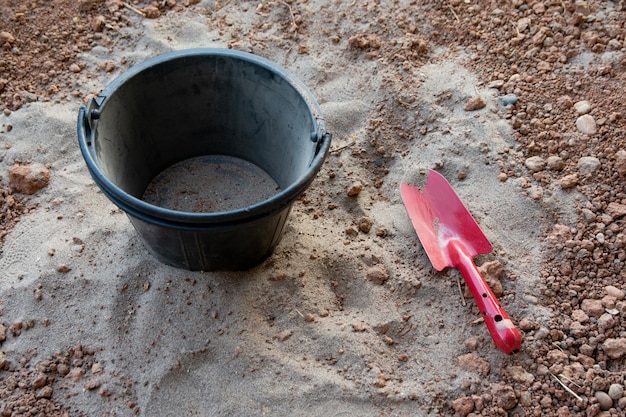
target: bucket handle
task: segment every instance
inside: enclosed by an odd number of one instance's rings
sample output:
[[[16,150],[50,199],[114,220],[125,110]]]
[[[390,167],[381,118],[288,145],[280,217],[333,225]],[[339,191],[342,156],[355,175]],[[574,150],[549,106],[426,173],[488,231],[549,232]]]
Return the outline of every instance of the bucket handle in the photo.
[[[91,146],[92,132],[95,128],[97,121],[100,117],[100,106],[94,98],[91,98],[86,106],[80,106],[78,118],[78,133],[80,138],[84,140],[87,146]]]
[[[311,134],[311,139],[316,145],[314,156],[317,156],[324,143],[330,141],[332,137],[332,133],[328,131],[324,131],[323,133],[316,131]]]

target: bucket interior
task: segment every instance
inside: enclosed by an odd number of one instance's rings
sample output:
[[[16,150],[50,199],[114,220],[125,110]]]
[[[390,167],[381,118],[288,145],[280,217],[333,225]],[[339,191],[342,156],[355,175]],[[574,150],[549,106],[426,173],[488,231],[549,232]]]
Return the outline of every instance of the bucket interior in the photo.
[[[131,196],[141,199],[152,180],[163,171],[175,164],[194,157],[216,155],[238,158],[256,165],[268,174],[280,189],[286,189],[308,172],[317,149],[310,136],[317,131],[316,121],[307,102],[285,75],[268,66],[234,56],[201,54],[184,56],[150,65],[104,92],[105,97],[100,109],[100,116],[93,131],[96,160],[100,170],[113,184]]]

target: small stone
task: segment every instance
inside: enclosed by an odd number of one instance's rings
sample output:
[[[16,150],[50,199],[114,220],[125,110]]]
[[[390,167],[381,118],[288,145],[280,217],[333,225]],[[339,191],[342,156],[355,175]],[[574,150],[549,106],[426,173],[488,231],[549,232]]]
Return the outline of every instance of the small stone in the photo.
[[[503,287],[501,283],[500,279],[504,270],[503,265],[499,261],[496,260],[492,261],[486,262],[479,266],[478,268],[481,273],[488,284],[496,296],[496,297],[500,297],[503,293]]]
[[[599,318],[604,312],[604,308],[602,304],[601,300],[591,299],[584,299],[581,304],[581,308],[587,315],[592,317]]]
[[[599,329],[599,330],[604,331],[607,329],[612,329],[615,325],[615,320],[611,314],[605,313],[598,318],[597,324]]]
[[[81,70],[80,66],[78,64],[74,63],[73,63],[69,66],[69,70],[74,73],[79,73]]]
[[[613,405],[613,401],[608,394],[602,391],[597,391],[594,395],[595,397],[598,401],[601,410],[605,411],[609,410],[612,406]]]
[[[584,100],[583,101],[575,102],[573,106],[577,113],[583,115],[589,113],[591,109],[591,105],[588,101]]]
[[[554,156],[547,157],[546,164],[548,168],[549,169],[555,171],[559,171],[563,170],[565,166],[564,162],[561,157],[552,155]]]
[[[584,175],[591,174],[597,170],[600,166],[600,162],[598,158],[594,157],[581,157],[578,162],[577,166],[579,173]]]
[[[307,322],[315,322],[315,315],[312,314],[312,313],[308,313],[304,315],[304,320]]]
[[[604,288],[606,294],[618,300],[624,300],[625,296],[625,292],[614,286],[610,285]]]
[[[475,406],[474,402],[472,398],[467,396],[456,399],[452,401],[452,406],[456,413],[460,414],[462,416],[466,416],[473,412]]]
[[[570,189],[576,187],[578,184],[578,175],[576,174],[569,174],[559,179],[559,183],[562,189]]]
[[[6,326],[4,326],[1,322],[0,325],[0,343],[5,341],[6,339],[6,334],[7,330]]]
[[[368,329],[367,328],[364,323],[358,322],[354,322],[352,325],[353,332],[354,331],[359,333],[364,332]]]
[[[550,350],[547,354],[547,358],[550,363],[555,363],[566,364],[568,361],[568,355],[559,349],[552,349],[554,350]]]
[[[476,353],[472,352],[458,357],[459,365],[477,373],[484,378],[490,374],[490,364],[486,360],[482,358]]]
[[[51,386],[47,385],[42,388],[41,389],[36,395],[37,398],[44,398],[48,399],[52,397],[53,392],[53,388]]]
[[[371,281],[377,284],[382,285],[389,277],[388,273],[380,266],[373,266],[368,269],[366,273],[366,277]]]
[[[371,229],[373,224],[372,220],[366,217],[361,217],[363,218],[359,219],[358,226],[360,231],[366,234],[369,233]]]
[[[625,355],[626,355],[626,338],[607,338],[602,345],[603,351],[612,359],[618,359]]]
[[[497,177],[497,179],[501,182],[506,182],[508,178],[508,175],[505,173],[500,173]]]
[[[20,336],[21,332],[24,327],[24,325],[22,321],[18,320],[16,320],[9,326],[9,330],[13,336]]]
[[[467,349],[473,351],[477,350],[478,346],[478,339],[475,337],[470,337],[466,339],[465,338],[464,344]]]
[[[517,96],[512,94],[508,94],[501,97],[500,98],[501,101],[504,106],[507,106],[516,104],[518,100]]]
[[[91,370],[92,374],[97,374],[102,372],[103,371],[102,364],[98,362],[97,362],[92,365]]]
[[[106,23],[106,20],[104,16],[100,15],[93,18],[90,23],[91,27],[94,32],[102,32]]]
[[[56,266],[56,271],[62,273],[66,273],[70,271],[71,269],[68,265],[64,264],[60,264]]]
[[[42,373],[38,373],[34,378],[31,383],[31,387],[34,389],[38,389],[46,385],[47,380],[47,376]]]
[[[10,44],[15,42],[16,40],[14,36],[10,33],[5,31],[1,31],[0,34],[0,46],[4,45],[4,44],[8,43]]]
[[[468,111],[472,111],[481,109],[485,107],[486,103],[483,98],[479,96],[475,96],[467,100],[467,101],[464,106],[464,110]]]
[[[504,85],[505,81],[501,79],[500,79],[489,82],[487,85],[487,88],[499,89]]]
[[[576,121],[576,128],[582,133],[590,135],[597,133],[597,127],[594,117],[588,114],[586,114],[579,117]]]
[[[525,166],[530,170],[534,172],[542,171],[545,167],[546,166],[546,162],[542,157],[538,156],[532,156],[534,157],[527,158],[525,162]]]
[[[20,193],[31,195],[48,185],[50,178],[50,171],[41,164],[34,163],[30,165],[14,165],[9,170],[9,185],[15,190]]]
[[[560,96],[557,100],[557,104],[560,108],[564,109],[568,109],[573,106],[573,102],[571,97],[567,95],[562,95],[564,96]]]
[[[557,408],[556,415],[558,417],[571,417],[571,414],[569,409],[568,406],[563,406],[558,409]],[[531,403],[527,404],[530,405],[530,404]]]
[[[620,175],[625,176],[626,174],[626,150],[621,149],[615,153],[615,167],[617,171]]]
[[[615,383],[610,385],[608,392],[609,397],[614,400],[618,400],[623,397],[624,392],[624,388],[621,384]]]
[[[153,19],[159,18],[161,15],[160,11],[157,7],[153,5],[149,5],[142,10],[146,18]]]
[[[607,215],[611,216],[611,218],[616,219],[625,215],[626,215],[626,204],[621,204],[616,202],[613,202],[609,203],[605,211]]]
[[[608,390],[609,386],[609,381],[605,378],[597,376],[593,378],[591,386],[594,391],[603,391]]]
[[[527,318],[522,318],[519,322],[519,328],[524,331],[527,332],[534,330],[538,327],[537,323],[536,323],[531,320]]]
[[[583,310],[577,309],[572,312],[572,319],[580,323],[586,323],[589,321],[589,317]]]
[[[75,382],[79,382],[82,379],[83,375],[83,369],[79,367],[74,367],[69,371],[65,377],[65,378],[70,379]]]
[[[101,387],[102,383],[102,381],[98,378],[91,378],[83,385],[84,389],[88,391],[92,391]]]
[[[104,68],[105,72],[109,73],[113,72],[116,68],[116,66],[114,62],[108,60],[106,61],[105,61],[103,65],[103,70]]]
[[[521,33],[525,32],[529,27],[531,22],[530,18],[525,17],[520,19],[517,22],[517,30]]]
[[[292,331],[290,330],[283,330],[276,335],[276,339],[280,340],[279,341],[283,342],[289,339],[292,335]]]
[[[526,386],[530,386],[534,382],[535,378],[532,374],[528,372],[521,366],[511,366],[506,369],[506,372],[510,375],[511,379]]]
[[[355,182],[350,185],[350,186],[347,191],[347,195],[352,197],[355,196],[359,195],[362,190],[363,186],[360,182]]]
[[[496,384],[492,390],[492,395],[498,406],[505,410],[510,410],[514,408],[517,404],[517,397],[514,390],[511,386],[507,385],[500,384]]]

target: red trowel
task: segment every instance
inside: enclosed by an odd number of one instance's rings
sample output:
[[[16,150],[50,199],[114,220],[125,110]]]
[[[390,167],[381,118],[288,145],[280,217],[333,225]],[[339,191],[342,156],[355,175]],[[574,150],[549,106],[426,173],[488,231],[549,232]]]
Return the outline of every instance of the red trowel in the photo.
[[[478,306],[489,331],[497,347],[506,353],[511,354],[518,351],[521,345],[521,335],[512,322],[479,272],[473,261],[474,256],[491,252],[492,246],[472,216],[446,179],[436,171],[430,170],[423,190],[405,183],[401,183],[401,195],[406,209],[423,247],[435,269],[440,271],[447,267],[459,268]]]

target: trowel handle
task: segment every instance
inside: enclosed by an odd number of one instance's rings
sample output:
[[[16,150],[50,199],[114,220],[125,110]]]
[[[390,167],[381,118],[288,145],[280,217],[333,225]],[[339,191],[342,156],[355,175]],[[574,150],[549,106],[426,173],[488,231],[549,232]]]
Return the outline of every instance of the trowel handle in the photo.
[[[474,297],[482,316],[493,339],[498,348],[507,354],[511,354],[520,350],[521,344],[521,335],[505,311],[484,279],[481,275],[473,261],[472,257],[459,247],[458,256],[458,267]]]

